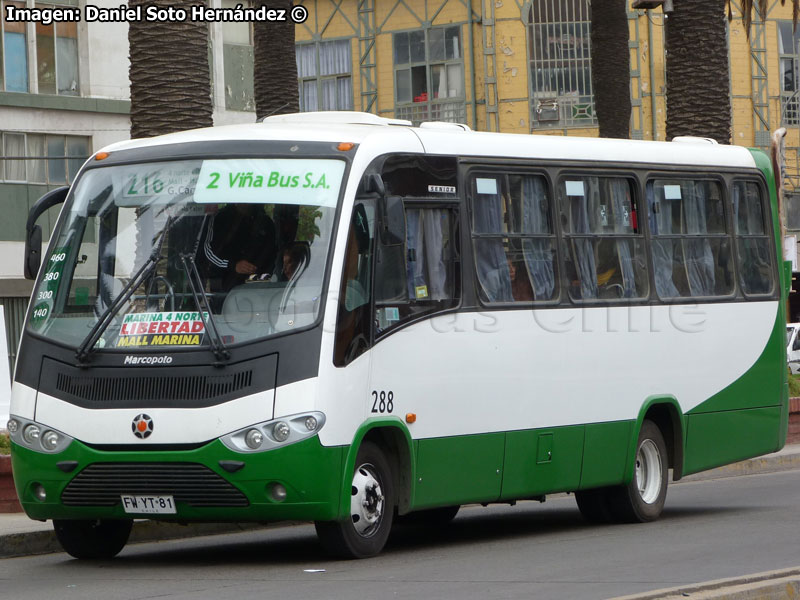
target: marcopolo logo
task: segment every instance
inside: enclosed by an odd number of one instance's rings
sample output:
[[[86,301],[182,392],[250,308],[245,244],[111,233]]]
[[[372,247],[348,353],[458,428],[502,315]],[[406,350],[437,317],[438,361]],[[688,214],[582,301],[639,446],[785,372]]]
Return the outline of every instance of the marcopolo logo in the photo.
[[[162,356],[144,356],[126,355],[123,364],[126,365],[167,365],[173,363],[173,357],[168,355]]]
[[[132,427],[132,431],[137,438],[145,439],[151,435],[153,431],[153,422],[150,416],[146,414],[139,414],[133,419],[131,427]]]

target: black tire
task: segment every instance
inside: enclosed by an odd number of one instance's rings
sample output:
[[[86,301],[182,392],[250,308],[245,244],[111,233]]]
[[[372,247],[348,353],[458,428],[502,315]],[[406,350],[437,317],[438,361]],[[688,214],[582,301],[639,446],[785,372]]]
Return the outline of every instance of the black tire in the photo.
[[[434,527],[442,527],[448,525],[456,516],[460,509],[460,505],[456,505],[416,511],[402,516],[396,517],[396,523],[404,525]]]
[[[338,558],[365,558],[378,555],[385,545],[391,529],[395,505],[395,494],[391,468],[385,456],[378,446],[368,441],[362,444],[358,452],[351,489],[351,517],[343,521],[315,522],[318,537],[326,552]]]
[[[612,513],[609,505],[610,501],[608,488],[600,488],[574,492],[577,504],[582,516],[588,521],[594,523],[609,523],[612,519]]]
[[[629,484],[612,489],[609,497],[611,510],[615,520],[623,522],[648,522],[658,519],[662,512],[665,502],[668,483],[668,456],[663,436],[659,428],[651,421],[645,420],[642,425],[637,443],[633,478]]]
[[[110,559],[117,555],[127,543],[133,523],[129,518],[125,520],[54,520],[53,523],[56,536],[63,549],[72,556],[79,559]]]

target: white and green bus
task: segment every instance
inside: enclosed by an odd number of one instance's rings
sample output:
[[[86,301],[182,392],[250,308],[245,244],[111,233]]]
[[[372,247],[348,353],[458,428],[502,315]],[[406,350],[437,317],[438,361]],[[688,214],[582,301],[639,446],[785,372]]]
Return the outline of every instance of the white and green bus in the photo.
[[[25,269],[37,278],[14,373],[10,426],[15,483],[23,508],[32,519],[51,520],[65,550],[78,558],[111,557],[123,548],[135,518],[183,522],[314,520],[322,544],[337,556],[366,557],[381,552],[394,521],[414,513],[429,522],[450,520],[462,504],[506,503],[574,491],[581,514],[590,521],[651,521],[663,511],[670,472],[672,479],[782,448],[787,428],[785,304],[788,279],[782,259],[774,174],[766,153],[691,138],[668,143],[480,133],[450,123],[412,124],[356,112],[274,116],[256,124],[213,128],[115,144],[91,157],[72,186],[45,195],[30,212]],[[37,217],[64,202],[45,253]]]

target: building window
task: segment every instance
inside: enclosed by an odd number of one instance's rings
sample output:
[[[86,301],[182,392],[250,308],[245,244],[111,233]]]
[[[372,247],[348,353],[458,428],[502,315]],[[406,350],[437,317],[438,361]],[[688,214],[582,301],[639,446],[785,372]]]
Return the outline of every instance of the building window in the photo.
[[[311,43],[297,44],[296,49],[300,110],[301,112],[336,110],[353,110],[352,77],[352,57],[350,39]]]
[[[38,85],[38,93],[45,94],[79,95],[77,22],[60,22],[47,26],[37,22],[36,27],[36,46]],[[52,6],[37,3],[36,8],[52,8]]]
[[[29,183],[55,185],[70,184],[89,155],[91,143],[89,137],[11,132],[1,132],[2,143],[0,147],[0,180],[9,183]]]
[[[778,25],[778,32],[780,75],[782,117],[780,121],[784,124],[795,125],[800,122],[798,111],[798,53],[797,49],[800,38],[800,31],[793,32],[793,23],[780,21]]]
[[[27,35],[25,22],[7,22],[5,16],[5,7],[11,5],[21,9],[25,7],[25,2],[1,2],[0,7],[2,11],[2,85],[0,89],[12,92],[28,92],[29,88],[28,75]]]
[[[440,121],[464,123],[466,119],[463,58],[460,25],[395,33],[393,37],[395,76],[396,117],[410,120],[416,125],[425,121]]]
[[[35,24],[34,35],[37,89],[39,94],[79,95],[79,84],[77,22],[60,22],[51,25]],[[2,38],[0,46],[0,90],[12,92],[29,92],[31,88],[28,75],[29,63],[33,62],[34,58],[28,38],[27,24],[23,22],[8,22],[5,18],[6,5],[25,9],[27,3],[3,1],[0,5],[2,12]],[[37,3],[34,7],[44,9],[53,8],[53,4],[43,4]],[[77,2],[65,0],[57,4],[77,6]]]
[[[254,88],[254,52],[252,24],[248,22],[222,22],[225,104],[226,108],[230,110],[245,111],[255,111]],[[250,3],[233,0],[223,0],[222,8],[234,8],[238,5],[249,7]]]
[[[591,126],[597,123],[594,111],[591,77],[590,20],[589,0],[540,0],[532,3],[529,13],[527,26],[531,85],[531,117],[532,129],[578,126]]]

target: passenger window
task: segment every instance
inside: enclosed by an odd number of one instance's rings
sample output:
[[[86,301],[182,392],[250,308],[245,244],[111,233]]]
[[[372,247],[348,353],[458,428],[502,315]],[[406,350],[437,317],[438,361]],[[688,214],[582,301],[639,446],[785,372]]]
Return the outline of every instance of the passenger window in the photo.
[[[470,179],[472,206],[472,233],[480,298],[487,303],[550,301],[558,297],[555,240],[547,183],[542,176],[527,174],[475,173]]]
[[[650,226],[653,239],[652,247],[656,290],[660,298],[728,296],[733,292],[733,268],[730,243],[727,231],[721,186],[718,182],[709,180],[661,179],[649,182],[647,189]]]
[[[733,186],[733,205],[739,272],[739,281],[745,295],[759,295],[770,294],[773,289],[773,278],[772,257],[775,251],[774,244],[767,235],[768,229],[764,218],[763,201],[760,186],[755,182],[736,181]]]
[[[375,322],[378,335],[382,334],[400,324],[421,316],[456,306],[460,298],[460,280],[458,268],[457,215],[455,209],[436,206],[423,206],[418,203],[407,202],[405,208],[406,233],[405,243],[392,246],[379,245],[376,273],[376,291]]]
[[[374,235],[374,204],[370,201],[357,201],[353,208],[348,235],[341,283],[334,349],[334,365],[339,366],[347,365],[370,347],[370,306],[371,278]]]
[[[626,300],[647,297],[649,292],[644,243],[639,227],[637,205],[633,182],[625,178],[585,176],[569,176],[561,180],[559,187],[561,216],[565,245],[564,254],[570,297],[574,300]]]

